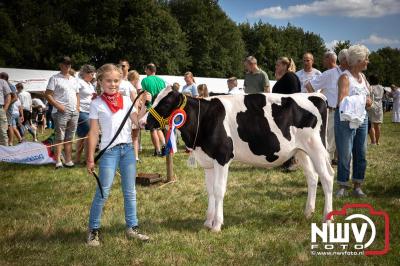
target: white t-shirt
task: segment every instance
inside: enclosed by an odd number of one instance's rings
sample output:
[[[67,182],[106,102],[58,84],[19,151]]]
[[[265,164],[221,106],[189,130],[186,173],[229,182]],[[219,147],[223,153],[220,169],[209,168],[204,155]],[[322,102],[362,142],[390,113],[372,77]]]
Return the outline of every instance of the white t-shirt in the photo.
[[[75,95],[79,93],[79,84],[76,78],[70,75],[67,79],[63,74],[59,73],[50,78],[49,83],[48,81],[47,89],[54,92],[53,96],[56,101],[62,105],[65,106],[66,110],[72,111],[72,112],[76,111],[77,107],[77,95]],[[53,108],[53,113],[57,112],[57,108]]]
[[[315,91],[321,90],[321,93],[325,95],[327,97],[328,105],[329,107],[336,108],[337,104],[338,94],[338,81],[342,72],[342,71],[339,66],[325,71],[320,75],[314,76],[314,77],[310,82],[311,85]]]
[[[122,95],[131,97],[130,96],[132,91],[136,92],[136,90],[134,86],[129,81],[125,80],[121,80],[120,86],[119,87],[119,91]]]
[[[37,98],[33,98],[32,101],[32,105],[37,106],[41,106],[44,110],[46,107],[46,106],[41,99]]]
[[[349,79],[349,96],[358,95],[360,95],[369,96],[370,94],[367,83],[366,82],[365,77],[362,77],[361,83],[358,82],[350,72],[351,71],[346,70],[342,73],[347,75]],[[361,74],[360,74],[361,76],[363,75]]]
[[[184,94],[189,94],[193,97],[195,97],[199,96],[198,90],[197,89],[197,85],[194,83],[190,85],[187,85],[187,84],[183,86],[182,91],[181,93]]]
[[[342,73],[348,76],[349,80],[349,95],[344,98],[340,104],[340,113],[341,121],[350,121],[350,128],[358,128],[360,124],[364,121],[365,117],[367,114],[365,107],[366,101],[366,97],[370,95],[369,91],[368,86],[364,77],[363,76],[360,84],[357,79],[347,70]]]
[[[90,109],[89,118],[98,120],[102,134],[101,139],[100,149],[104,149],[113,138],[121,123],[128,111],[132,104],[130,98],[126,96],[123,96],[123,109],[118,110],[116,113],[112,113],[104,100],[100,97],[98,97],[92,101],[90,105]],[[118,136],[113,143],[109,148],[122,143],[131,143],[132,141],[131,135],[132,127],[132,122],[129,116],[124,126]],[[133,106],[132,113],[136,112],[136,110]]]
[[[19,116],[19,108],[21,107],[21,103],[19,99],[17,99],[12,105],[11,114],[14,116]]]
[[[239,94],[243,94],[245,93],[244,90],[237,87],[235,87],[231,89],[228,93],[228,94],[235,95]]]
[[[79,89],[80,103],[80,112],[82,112],[89,113],[90,109],[90,104],[92,100],[93,96],[94,92],[95,94],[95,89],[92,83],[90,82],[86,82],[86,81],[82,79],[78,79],[79,85],[80,85]]]
[[[296,72],[296,74],[298,77],[300,81],[301,85],[301,92],[306,93],[304,92],[308,92],[307,91],[305,87],[305,84],[313,78],[314,76],[321,75],[321,72],[318,70],[314,68],[311,68],[313,69],[309,72],[305,72],[303,68],[302,70]]]
[[[30,93],[26,91],[22,91],[22,92],[18,94],[18,97],[21,102],[21,104],[24,110],[32,111],[31,110],[32,100],[31,95]]]

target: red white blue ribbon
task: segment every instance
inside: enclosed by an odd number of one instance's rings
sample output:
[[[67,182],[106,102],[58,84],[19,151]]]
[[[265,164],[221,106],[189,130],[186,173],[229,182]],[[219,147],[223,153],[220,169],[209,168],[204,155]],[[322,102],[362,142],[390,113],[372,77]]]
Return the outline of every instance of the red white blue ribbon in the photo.
[[[175,129],[182,127],[186,121],[186,112],[182,109],[176,109],[171,115],[169,119],[169,129],[167,133],[167,135],[166,154],[172,154],[177,152],[176,138],[175,133]]]

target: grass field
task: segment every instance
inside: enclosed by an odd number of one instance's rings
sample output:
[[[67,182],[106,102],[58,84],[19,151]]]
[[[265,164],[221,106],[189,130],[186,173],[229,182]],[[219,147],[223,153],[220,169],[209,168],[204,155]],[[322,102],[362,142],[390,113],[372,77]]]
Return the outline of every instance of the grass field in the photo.
[[[187,156],[181,148],[174,158],[175,171],[179,181],[165,186],[137,187],[139,221],[142,229],[151,236],[151,241],[147,243],[126,240],[124,233],[123,201],[119,177],[115,179],[111,195],[106,205],[102,223],[102,247],[92,248],[85,246],[89,206],[96,186],[94,178],[88,175],[83,166],[55,171],[53,165],[39,166],[0,164],[0,265],[236,265],[400,265],[400,236],[399,232],[400,206],[400,126],[390,123],[390,114],[386,114],[383,129],[382,145],[368,148],[368,164],[365,188],[368,197],[364,199],[346,198],[333,201],[334,209],[339,209],[346,203],[371,203],[376,209],[388,211],[391,221],[390,233],[391,251],[386,255],[377,257],[355,256],[311,256],[310,251],[310,222],[321,223],[323,204],[322,187],[318,188],[316,213],[311,220],[306,220],[303,214],[307,194],[305,177],[300,170],[292,173],[285,173],[278,169],[267,170],[236,163],[231,166],[224,206],[225,222],[221,233],[215,234],[203,228],[207,201],[202,168],[188,168],[186,164]],[[165,173],[165,159],[151,157],[152,150],[147,132],[144,139],[144,151],[140,156],[143,162],[138,165],[138,172],[154,172]]]

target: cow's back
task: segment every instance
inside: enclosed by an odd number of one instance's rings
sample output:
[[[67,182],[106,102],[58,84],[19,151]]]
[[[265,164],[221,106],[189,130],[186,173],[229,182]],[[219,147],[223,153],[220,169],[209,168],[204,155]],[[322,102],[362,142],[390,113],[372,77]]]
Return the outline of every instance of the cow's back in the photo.
[[[320,94],[315,93],[311,94],[303,94],[298,94],[287,95],[277,94],[258,94],[227,96],[221,96],[215,97],[223,104],[225,111],[225,116],[223,123],[227,136],[231,138],[233,143],[233,147],[234,159],[250,164],[262,166],[275,166],[281,164],[294,155],[297,149],[301,149],[304,139],[312,135],[320,135],[325,144],[326,120],[326,99]]]

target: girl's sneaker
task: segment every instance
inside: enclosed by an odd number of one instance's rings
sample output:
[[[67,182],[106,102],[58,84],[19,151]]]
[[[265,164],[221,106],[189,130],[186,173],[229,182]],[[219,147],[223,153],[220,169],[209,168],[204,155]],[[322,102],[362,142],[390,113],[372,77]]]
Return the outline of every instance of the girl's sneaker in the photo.
[[[90,229],[88,234],[87,243],[88,246],[93,246],[95,247],[100,245],[99,235],[100,233],[99,229]]]
[[[148,241],[150,239],[149,236],[148,236],[144,234],[139,232],[138,227],[139,226],[133,226],[135,227],[127,228],[126,231],[126,236],[131,239],[137,239],[143,241]]]

